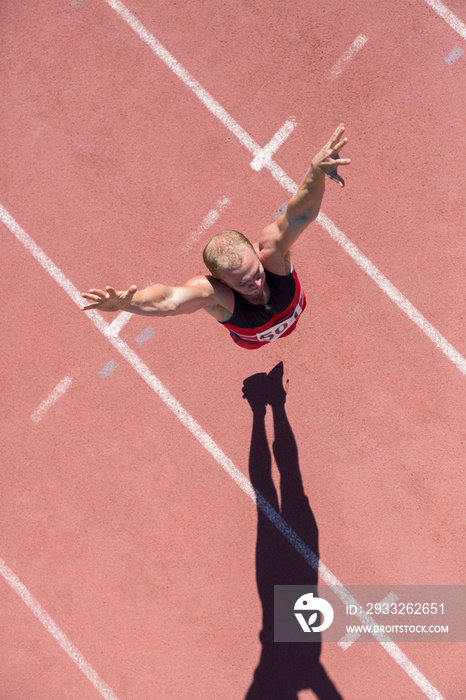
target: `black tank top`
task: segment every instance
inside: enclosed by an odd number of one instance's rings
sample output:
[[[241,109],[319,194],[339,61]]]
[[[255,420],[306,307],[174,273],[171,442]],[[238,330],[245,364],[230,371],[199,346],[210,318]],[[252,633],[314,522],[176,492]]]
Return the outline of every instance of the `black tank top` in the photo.
[[[229,321],[221,323],[228,329],[233,340],[241,347],[249,349],[255,349],[284,336],[288,335],[295,329],[297,321],[306,304],[306,299],[297,274],[295,270],[288,275],[284,276],[265,270],[265,274],[270,293],[269,302],[265,305],[254,305],[233,289],[235,301],[233,314]]]

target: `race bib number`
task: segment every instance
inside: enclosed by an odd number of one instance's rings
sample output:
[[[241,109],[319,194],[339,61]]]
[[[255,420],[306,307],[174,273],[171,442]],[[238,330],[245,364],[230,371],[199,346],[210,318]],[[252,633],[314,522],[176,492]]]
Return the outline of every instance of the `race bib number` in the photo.
[[[279,322],[279,323],[263,332],[256,335],[257,339],[262,342],[271,342],[277,339],[296,322],[302,312],[302,308],[300,304],[298,304],[295,309],[292,315],[288,318]]]

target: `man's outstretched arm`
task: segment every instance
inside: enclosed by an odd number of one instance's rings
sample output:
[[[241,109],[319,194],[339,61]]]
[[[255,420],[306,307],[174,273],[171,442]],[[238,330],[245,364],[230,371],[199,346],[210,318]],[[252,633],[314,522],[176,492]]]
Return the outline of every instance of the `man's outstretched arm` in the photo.
[[[158,284],[139,291],[134,285],[125,291],[117,291],[108,285],[105,290],[97,289],[90,289],[89,292],[82,293],[82,297],[89,302],[81,310],[97,309],[101,311],[114,312],[123,310],[134,314],[164,317],[191,313],[216,303],[215,290],[206,277],[200,276],[188,281],[184,286],[174,287]]]
[[[312,160],[310,167],[295,194],[288,203],[286,212],[273,223],[263,230],[259,242],[259,248],[265,252],[269,250],[271,255],[275,253],[285,255],[305,229],[318,215],[325,189],[325,175],[339,183],[342,188],[345,183],[337,172],[337,166],[350,164],[350,159],[339,158],[339,152],[348,141],[343,136],[345,127],[342,123],[335,131],[330,139]]]

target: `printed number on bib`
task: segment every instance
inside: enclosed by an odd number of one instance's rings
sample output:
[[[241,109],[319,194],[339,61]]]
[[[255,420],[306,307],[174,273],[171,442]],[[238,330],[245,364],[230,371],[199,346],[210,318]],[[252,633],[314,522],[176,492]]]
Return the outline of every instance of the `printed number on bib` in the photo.
[[[299,316],[302,310],[299,304],[295,310],[292,316],[287,319],[282,321],[273,327],[261,333],[257,334],[257,339],[262,342],[272,342],[278,338],[288,329],[295,323]]]

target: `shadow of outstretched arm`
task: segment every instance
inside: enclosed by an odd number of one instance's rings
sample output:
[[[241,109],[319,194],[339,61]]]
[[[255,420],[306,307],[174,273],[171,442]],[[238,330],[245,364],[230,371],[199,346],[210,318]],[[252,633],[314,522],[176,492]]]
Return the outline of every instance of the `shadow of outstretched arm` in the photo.
[[[258,522],[256,552],[256,579],[263,611],[262,628],[260,635],[262,646],[261,656],[245,700],[297,700],[299,691],[310,688],[320,700],[343,700],[320,662],[321,643],[274,643],[274,585],[317,585],[317,568],[312,568],[292,546],[265,514],[258,497]],[[286,394],[283,384],[283,364],[279,363],[269,374],[260,373],[247,378],[243,386],[243,395],[248,401],[253,413],[253,422],[249,461],[250,480],[254,488],[286,521],[318,558],[318,531],[316,522],[304,491],[299,465],[297,445],[285,410]],[[273,454],[280,476],[280,503],[272,477],[272,455],[266,435],[265,418],[267,406],[272,410],[274,431]]]

